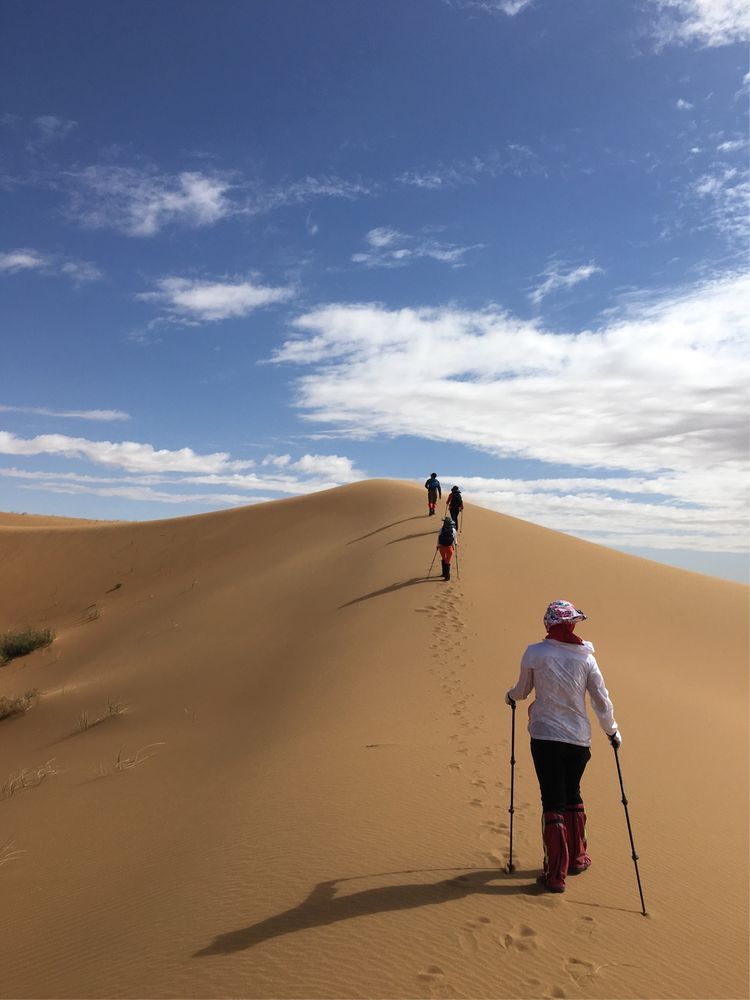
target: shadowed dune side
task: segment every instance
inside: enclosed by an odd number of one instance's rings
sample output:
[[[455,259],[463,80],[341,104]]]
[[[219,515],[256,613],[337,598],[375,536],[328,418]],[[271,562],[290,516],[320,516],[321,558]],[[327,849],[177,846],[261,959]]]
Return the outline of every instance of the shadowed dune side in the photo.
[[[25,716],[0,722],[0,786],[24,772],[28,780],[0,798],[1,994],[10,997],[434,997],[735,997],[747,994],[747,588],[626,556],[489,511],[467,507],[459,552],[460,580],[426,579],[437,532],[425,517],[423,489],[375,480],[292,500],[147,524],[85,523],[0,517],[0,629],[28,624],[57,631],[53,645],[0,668],[0,697],[40,688],[42,699]],[[597,729],[584,785],[594,866],[560,898],[538,893],[533,876],[540,861],[538,796],[519,705],[513,877],[501,872],[507,856],[509,712],[501,702],[526,644],[541,637],[540,613],[554,597],[572,598],[591,617],[579,631],[594,642],[625,738],[621,757],[650,917],[641,917],[612,751]]]

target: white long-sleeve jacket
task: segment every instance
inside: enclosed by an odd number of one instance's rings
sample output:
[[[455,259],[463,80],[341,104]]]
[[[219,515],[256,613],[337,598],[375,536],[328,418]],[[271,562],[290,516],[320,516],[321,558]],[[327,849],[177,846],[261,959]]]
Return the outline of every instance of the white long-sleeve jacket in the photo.
[[[548,638],[527,648],[522,658],[519,680],[507,695],[515,701],[526,699],[532,690],[536,692],[534,701],[529,708],[529,731],[531,738],[591,746],[591,729],[585,706],[585,695],[588,691],[594,711],[603,730],[610,735],[618,729],[611,702],[595,657],[593,644],[585,641],[582,645],[566,643]]]

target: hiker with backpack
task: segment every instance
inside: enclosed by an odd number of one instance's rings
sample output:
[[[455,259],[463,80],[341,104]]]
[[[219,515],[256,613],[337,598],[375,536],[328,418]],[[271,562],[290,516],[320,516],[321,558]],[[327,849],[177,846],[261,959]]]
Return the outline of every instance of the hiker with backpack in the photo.
[[[437,478],[437,474],[434,471],[425,482],[425,488],[427,489],[428,505],[428,516],[434,516],[437,500],[442,498],[441,484]]]
[[[457,538],[455,525],[450,517],[445,517],[437,540],[437,548],[440,553],[443,579],[447,581],[450,580],[451,563],[457,544]]]
[[[590,757],[591,727],[586,713],[585,696],[587,691],[600,725],[616,749],[621,740],[611,701],[595,658],[593,645],[574,634],[576,622],[586,620],[586,615],[569,602],[558,600],[549,605],[544,616],[545,640],[528,646],[522,657],[519,680],[506,694],[505,701],[514,710],[516,701],[526,699],[534,689],[536,697],[528,712],[532,757],[540,787],[543,812],[544,869],[540,880],[550,892],[564,892],[566,876],[583,873],[592,863],[587,851],[586,816],[580,790],[580,781]]]
[[[458,486],[454,485],[451,489],[446,506],[446,511],[450,513],[450,517],[458,529],[459,523],[459,515],[464,509],[461,493]]]

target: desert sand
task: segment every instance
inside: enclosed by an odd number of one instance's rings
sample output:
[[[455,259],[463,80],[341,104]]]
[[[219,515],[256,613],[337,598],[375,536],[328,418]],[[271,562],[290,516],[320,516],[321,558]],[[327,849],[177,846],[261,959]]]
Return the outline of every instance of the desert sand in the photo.
[[[28,625],[55,629],[53,645],[0,667],[0,697],[39,688],[41,700],[24,715],[0,721],[0,993],[1,997],[494,998],[744,998],[748,996],[748,592],[743,586],[643,561],[468,504],[460,543],[460,579],[426,578],[440,520],[427,518],[422,486],[373,480],[305,497],[199,516],[139,524],[9,516],[0,518],[0,630]],[[559,895],[544,894],[535,883],[542,856],[538,791],[528,749],[525,702],[517,713],[513,874],[507,874],[511,712],[502,702],[526,645],[543,638],[542,615],[549,600],[571,599],[590,616],[577,631],[593,642],[624,737],[620,757],[648,915],[642,916],[612,749],[593,718],[593,756],[583,780],[592,867]]]

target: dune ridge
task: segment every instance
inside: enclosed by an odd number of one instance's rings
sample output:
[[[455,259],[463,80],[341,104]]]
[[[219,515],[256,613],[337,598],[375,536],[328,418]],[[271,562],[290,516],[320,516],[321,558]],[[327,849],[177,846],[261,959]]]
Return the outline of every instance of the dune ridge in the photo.
[[[0,722],[1,779],[50,766],[42,780],[0,799],[1,995],[5,997],[593,997],[735,998],[748,996],[748,899],[747,588],[627,556],[480,508],[467,508],[459,552],[460,580],[426,579],[439,520],[425,518],[424,490],[401,483],[368,481],[317,494],[210,514],[137,524],[0,517],[0,630],[28,624],[56,630],[53,646],[0,667],[0,697],[38,687],[43,697],[25,716]],[[510,714],[502,701],[526,644],[540,638],[542,609],[557,596],[573,600],[590,615],[581,634],[593,641],[625,739],[621,755],[649,917],[641,915],[612,751],[594,723],[593,757],[584,779],[593,866],[559,897],[540,895],[533,882],[541,860],[538,793],[527,748],[524,705],[518,712],[514,875],[501,872],[507,857]]]

